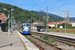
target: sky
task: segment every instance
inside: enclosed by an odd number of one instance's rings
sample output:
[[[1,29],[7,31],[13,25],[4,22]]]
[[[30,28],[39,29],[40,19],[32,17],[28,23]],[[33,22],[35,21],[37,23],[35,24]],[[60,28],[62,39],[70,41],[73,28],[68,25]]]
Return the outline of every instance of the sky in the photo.
[[[20,7],[20,8],[25,9],[31,11],[31,10],[38,11],[43,11],[47,12],[47,5],[48,7],[48,13],[50,13],[58,15],[62,17],[66,17],[67,15],[67,9],[69,9],[69,17],[75,17],[75,0],[0,0],[0,2],[9,4]],[[61,11],[62,10],[64,11]]]

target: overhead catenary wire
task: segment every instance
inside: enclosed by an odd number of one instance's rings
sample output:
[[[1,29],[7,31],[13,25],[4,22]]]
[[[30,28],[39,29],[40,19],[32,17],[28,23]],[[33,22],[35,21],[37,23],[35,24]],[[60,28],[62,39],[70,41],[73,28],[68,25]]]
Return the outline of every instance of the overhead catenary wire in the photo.
[[[50,8],[59,3],[61,0],[58,1],[50,6],[47,7]],[[43,8],[46,9],[48,8]]]
[[[30,9],[31,9],[35,6],[38,1],[39,0],[37,0]]]
[[[59,1],[55,3],[48,8],[50,8],[55,5],[59,3],[61,0],[59,0]]]

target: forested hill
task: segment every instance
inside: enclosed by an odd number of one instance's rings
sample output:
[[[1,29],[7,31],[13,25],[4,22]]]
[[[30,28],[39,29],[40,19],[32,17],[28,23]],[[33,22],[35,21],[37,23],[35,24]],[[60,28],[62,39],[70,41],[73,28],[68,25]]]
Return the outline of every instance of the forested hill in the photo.
[[[70,17],[70,21],[75,21],[75,17]]]
[[[11,8],[15,10],[12,11],[12,14],[17,22],[29,22],[27,21],[31,22],[31,18],[33,22],[34,18],[36,18],[34,19],[38,21],[38,19],[42,20],[42,18],[38,16],[27,10],[20,8],[16,6],[10,5],[11,4],[1,3],[0,1],[0,13],[5,13],[6,16],[8,16],[8,12],[2,9],[5,8],[9,10],[11,10]],[[10,11],[10,15],[11,17],[11,13]]]
[[[50,18],[50,22],[53,21],[57,22],[58,21],[63,21],[63,18],[54,14],[48,13],[48,15]],[[43,18],[45,16],[47,16],[47,13],[43,11],[30,11],[33,13]]]
[[[47,13],[42,11],[39,12],[35,11],[30,11],[20,8],[16,6],[4,3],[1,3],[0,1],[0,13],[5,13],[6,16],[8,16],[8,12],[2,9],[5,8],[9,10],[11,10],[11,8],[15,10],[12,11],[12,14],[17,22],[22,22],[20,23],[25,22],[32,22],[30,21],[34,22],[34,19],[36,21],[43,21],[43,16],[46,16]],[[53,15],[49,14],[50,19],[50,23],[52,21],[62,21],[64,19],[62,18],[57,16],[56,18],[56,15]],[[11,11],[10,13],[10,18],[11,16]],[[38,19],[39,19],[40,20],[38,20]]]

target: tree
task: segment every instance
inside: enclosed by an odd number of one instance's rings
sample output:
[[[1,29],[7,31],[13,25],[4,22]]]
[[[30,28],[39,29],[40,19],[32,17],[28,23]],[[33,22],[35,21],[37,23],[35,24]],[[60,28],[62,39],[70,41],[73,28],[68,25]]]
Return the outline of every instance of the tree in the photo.
[[[66,28],[72,28],[72,24],[67,24],[66,22]],[[60,26],[64,26],[62,27],[65,28],[65,23],[61,23],[63,24],[58,24],[58,29]]]

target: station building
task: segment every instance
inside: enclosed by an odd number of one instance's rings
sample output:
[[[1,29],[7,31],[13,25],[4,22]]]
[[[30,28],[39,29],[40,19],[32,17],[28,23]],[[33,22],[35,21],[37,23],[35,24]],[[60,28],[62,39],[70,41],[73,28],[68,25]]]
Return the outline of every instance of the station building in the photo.
[[[7,31],[7,18],[5,14],[4,13],[0,13],[0,32],[3,31]]]

